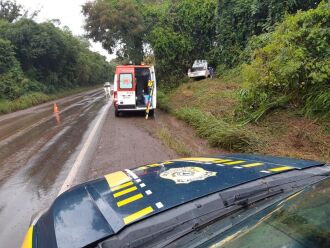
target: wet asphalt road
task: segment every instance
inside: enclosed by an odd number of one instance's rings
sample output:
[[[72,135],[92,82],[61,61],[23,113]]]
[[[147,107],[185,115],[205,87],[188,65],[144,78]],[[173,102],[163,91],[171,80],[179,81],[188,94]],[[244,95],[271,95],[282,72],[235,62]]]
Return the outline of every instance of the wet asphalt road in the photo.
[[[57,195],[71,167],[77,148],[82,141],[84,135],[102,107],[107,103],[103,95],[103,89],[79,94],[72,97],[68,97],[58,101],[59,114],[53,114],[53,103],[48,103],[29,109],[6,115],[0,116],[0,247],[20,247],[22,241],[32,216],[49,206],[52,201]]]
[[[116,118],[113,107],[105,108],[110,103],[104,96],[103,89],[100,89],[65,98],[57,101],[60,112],[58,115],[53,114],[53,103],[47,103],[28,109],[5,115],[0,116],[0,247],[20,247],[25,234],[32,218],[43,210],[48,208],[72,174],[72,170],[91,136],[92,141],[83,156],[77,173],[72,176],[72,185],[103,176],[114,171],[135,167],[144,164],[153,163],[177,157],[176,153],[150,134],[147,127],[156,125],[155,119],[151,118],[146,122],[143,113],[138,114],[132,113]],[[95,125],[99,119],[103,120],[99,126]],[[93,135],[93,130],[97,127],[98,132]]]

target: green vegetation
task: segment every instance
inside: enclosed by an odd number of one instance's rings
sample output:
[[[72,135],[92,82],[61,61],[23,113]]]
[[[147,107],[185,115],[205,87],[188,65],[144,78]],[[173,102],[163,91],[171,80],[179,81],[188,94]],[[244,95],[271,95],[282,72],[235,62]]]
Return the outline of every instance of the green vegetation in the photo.
[[[166,94],[162,91],[158,90],[157,93],[157,102],[158,108],[159,108],[168,113],[171,111],[169,103],[169,98],[167,94]]]
[[[216,34],[217,0],[184,0],[180,1],[166,0],[162,1],[138,0],[122,0],[118,1],[110,0],[97,0],[93,2],[86,3],[83,8],[83,12],[86,18],[86,24],[85,28],[88,33],[90,38],[102,42],[103,46],[111,52],[114,48],[120,47],[117,54],[122,60],[126,62],[130,60],[136,63],[140,63],[144,54],[145,59],[151,56],[155,57],[157,74],[158,78],[176,85],[184,80],[181,79],[186,73],[188,68],[196,58],[203,58],[209,53],[213,46]],[[143,44],[145,44],[147,48],[143,55]]]
[[[233,151],[257,151],[262,141],[255,132],[249,131],[246,127],[235,121],[234,114],[235,109],[238,102],[238,96],[239,86],[235,83],[225,82],[215,79],[213,80],[199,81],[197,82],[184,84],[172,91],[166,94],[160,90],[157,91],[158,105],[160,109],[173,114],[190,125],[195,128],[199,136],[208,140],[211,146],[218,147]]]
[[[311,8],[315,8],[320,1],[306,0],[302,1],[290,0],[283,1],[265,0],[239,0],[235,1],[227,0],[219,0],[218,13],[217,28],[218,32],[217,37],[217,44],[219,44],[212,49],[212,54],[214,54],[214,63],[221,66],[232,67],[241,63],[242,59],[242,54],[251,37],[271,32],[277,24],[285,18],[285,14],[293,14],[300,10],[307,10]]]
[[[245,152],[250,151],[254,151],[258,150],[258,145],[259,145],[257,136],[255,134],[240,126],[232,123],[228,123],[220,119],[219,119],[208,113],[203,112],[197,109],[189,108],[182,108],[175,112],[178,117],[186,122],[196,129],[199,136],[208,140],[211,146],[224,148],[231,151],[243,151]]]
[[[191,156],[191,151],[185,147],[185,145],[181,142],[175,139],[171,134],[167,128],[162,128],[157,131],[157,135],[159,139],[163,141],[165,145],[172,149],[178,154],[184,156]]]
[[[4,114],[31,107],[40,104],[53,100],[63,97],[82,92],[88,90],[90,90],[96,86],[92,87],[82,87],[70,89],[61,90],[54,94],[45,94],[41,92],[34,92],[21,96],[16,99],[11,101],[3,99],[0,99],[0,114]]]
[[[244,114],[249,116],[251,120],[256,120],[267,111],[274,108],[287,106],[290,102],[293,106],[301,107],[304,113],[310,116],[315,115],[323,117],[330,117],[330,50],[329,46],[330,36],[329,28],[330,18],[330,4],[321,3],[318,8],[304,12],[300,12],[293,16],[287,16],[283,22],[277,26],[268,39],[261,47],[253,52],[253,58],[249,64],[244,65],[242,70],[245,87],[241,93],[242,103],[241,109]]]
[[[158,97],[158,107],[167,111],[192,126],[200,137],[207,139],[212,146],[232,151],[249,152],[253,151],[264,154],[269,154],[281,156],[288,156],[319,160],[330,161],[330,147],[329,122],[326,120],[316,120],[302,116],[299,111],[292,108],[278,108],[254,122],[241,121],[237,117],[237,110],[240,106],[240,100],[241,84],[231,81],[225,81],[222,79],[209,79],[205,80],[186,83],[169,92],[157,91]]]
[[[27,107],[43,102],[51,98],[57,93],[70,89],[80,87],[86,87],[102,83],[108,81],[113,72],[112,66],[106,61],[104,57],[92,52],[88,49],[89,45],[86,39],[79,37],[74,37],[68,29],[61,29],[56,26],[56,22],[51,22],[37,23],[32,19],[27,17],[28,13],[19,5],[14,2],[8,1],[0,1],[0,91],[1,113],[3,113]]]
[[[51,97],[43,93],[37,92],[33,93],[31,93],[27,95],[22,96],[12,101],[4,100],[3,99],[0,103],[0,114],[3,114],[30,107],[39,104],[46,102],[51,100]]]
[[[145,62],[155,62],[160,87],[166,92],[186,82],[185,74],[195,59],[207,59],[212,67],[216,67],[217,76],[226,80],[233,79],[237,82],[243,82],[244,86],[237,95],[240,102],[234,116],[245,123],[258,120],[275,109],[293,107],[305,115],[326,118],[330,116],[329,106],[330,58],[329,41],[330,5],[329,1],[308,1],[240,0],[236,1],[222,0],[184,0],[180,1],[168,0],[157,1],[143,0],[97,0],[85,4],[83,10],[86,20],[86,29],[90,38],[102,42],[103,46],[110,51],[117,47],[120,62],[131,60],[136,63],[140,63],[144,55]],[[207,100],[201,99],[200,104],[205,104]],[[160,95],[160,103],[164,96]]]
[[[95,0],[84,4],[82,10],[85,17],[87,37],[100,42],[110,53],[117,51],[116,63],[125,63],[131,61],[138,64],[142,61],[155,64],[159,82],[158,101],[160,108],[179,117],[195,128],[200,136],[209,140],[211,145],[241,151],[256,150],[267,153],[270,146],[263,141],[267,139],[271,145],[278,146],[274,137],[280,137],[298,149],[309,145],[315,153],[321,153],[327,160],[329,148],[322,149],[329,136],[323,132],[330,129],[327,124],[330,117],[330,5],[329,1],[311,0],[300,1],[292,0],[283,1],[265,0],[181,0]],[[61,30],[52,22],[38,24],[24,15],[20,6],[13,5],[10,1],[0,1],[0,103],[28,96],[26,101],[32,104],[39,99],[43,100],[43,94],[35,95],[34,91],[49,94],[62,89],[93,85],[107,80],[112,69],[100,56],[90,52],[86,40],[75,37],[67,30]],[[216,68],[216,79],[190,83],[185,75],[195,59],[206,59],[212,67]],[[291,147],[282,144],[283,150],[277,152],[282,155]],[[304,134],[302,130],[318,134],[313,137]],[[163,129],[161,136],[165,139],[171,139]],[[287,126],[288,131],[283,130],[282,126]]]
[[[116,49],[118,49],[117,56],[121,59],[127,63],[129,59],[135,63],[141,63],[143,56],[143,37],[145,29],[143,23],[142,13],[139,10],[137,1],[123,0],[119,1],[113,0],[99,0],[94,2],[91,1],[86,3],[83,7],[83,14],[87,17],[85,27],[89,37],[97,41],[102,42],[103,46],[111,53]]]

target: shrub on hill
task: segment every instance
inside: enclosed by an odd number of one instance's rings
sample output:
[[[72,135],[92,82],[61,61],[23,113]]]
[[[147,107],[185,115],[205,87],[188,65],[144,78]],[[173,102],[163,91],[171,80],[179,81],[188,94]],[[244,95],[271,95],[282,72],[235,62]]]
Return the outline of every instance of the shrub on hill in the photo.
[[[330,16],[330,2],[321,2],[317,8],[304,12],[300,12],[293,16],[287,16],[283,22],[276,27],[270,38],[263,40],[266,44],[253,52],[254,56],[250,63],[243,66],[242,72],[244,80],[244,88],[241,93],[242,104],[240,113],[244,115],[248,114],[251,120],[258,118],[272,108],[290,104],[300,107],[306,115],[318,115],[322,117],[330,117],[330,34],[329,30]]]

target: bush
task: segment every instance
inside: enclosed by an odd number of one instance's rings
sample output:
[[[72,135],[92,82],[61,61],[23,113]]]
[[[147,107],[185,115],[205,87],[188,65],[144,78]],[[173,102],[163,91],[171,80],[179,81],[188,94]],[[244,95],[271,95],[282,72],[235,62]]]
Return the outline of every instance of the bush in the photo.
[[[159,108],[160,109],[166,112],[170,112],[171,110],[169,103],[170,99],[169,98],[163,91],[157,90],[157,104]]]
[[[328,91],[320,92],[316,92],[316,94],[311,94],[308,98],[307,96],[305,107],[304,105],[303,111],[306,115],[310,116],[315,115],[321,115],[325,118],[330,118],[330,90],[326,90]]]
[[[241,151],[241,152],[258,150],[258,140],[257,136],[253,133],[248,131],[241,126],[230,124],[219,119],[210,114],[201,111],[196,109],[188,108],[184,108],[177,111],[176,114],[179,118],[183,120],[196,129],[200,137],[205,138],[209,141],[210,145],[223,148],[234,151]]]
[[[330,3],[322,2],[317,8],[304,12],[300,12],[293,16],[287,16],[282,24],[280,24],[271,35],[271,38],[263,39],[261,43],[267,43],[263,47],[254,51],[255,56],[251,63],[243,66],[242,72],[245,83],[245,94],[241,94],[242,104],[241,109],[252,112],[259,111],[267,106],[271,106],[275,103],[286,98],[288,103],[293,104],[302,108],[305,114],[310,115],[329,116],[329,98],[330,94],[323,93],[328,91],[330,84],[330,65],[329,61],[330,55],[330,34],[329,30],[330,16]]]
[[[5,100],[0,102],[0,114],[3,114],[16,111],[18,110],[27,108],[36,105],[46,102],[52,99],[51,98],[51,97],[39,92],[35,92],[27,95],[22,96],[13,101],[5,101]]]

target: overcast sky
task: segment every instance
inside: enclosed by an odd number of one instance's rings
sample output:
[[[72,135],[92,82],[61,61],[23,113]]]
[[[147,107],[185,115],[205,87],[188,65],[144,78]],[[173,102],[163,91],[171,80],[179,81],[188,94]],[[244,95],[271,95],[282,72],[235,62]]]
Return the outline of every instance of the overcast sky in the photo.
[[[36,19],[36,21],[40,22],[53,19],[59,19],[61,23],[61,26],[68,26],[74,35],[83,35],[84,33],[83,24],[84,26],[84,17],[81,11],[81,6],[89,0],[16,0],[16,2],[22,5],[27,9],[32,11],[35,10],[41,10]],[[103,55],[109,60],[115,57],[115,56],[109,54],[102,48],[101,44],[91,42],[92,44],[91,50],[98,52]]]

